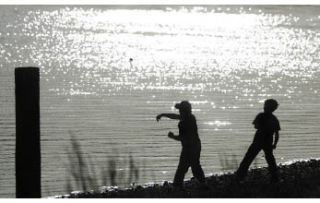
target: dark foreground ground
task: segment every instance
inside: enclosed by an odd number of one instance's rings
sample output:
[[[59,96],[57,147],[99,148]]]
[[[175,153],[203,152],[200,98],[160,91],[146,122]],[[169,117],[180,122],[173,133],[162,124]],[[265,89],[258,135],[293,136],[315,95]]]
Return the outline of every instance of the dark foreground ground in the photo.
[[[279,173],[282,180],[277,183],[271,184],[269,180],[269,174],[267,168],[259,168],[250,170],[247,177],[244,181],[240,182],[237,181],[235,175],[232,173],[221,175],[214,175],[206,178],[209,188],[201,188],[196,180],[185,181],[185,190],[179,190],[172,187],[171,183],[166,182],[161,185],[156,184],[156,185],[146,187],[138,186],[128,189],[114,189],[105,191],[80,193],[62,196],[59,198],[248,198],[252,197],[263,198],[320,198],[320,160],[311,159],[307,161],[301,161],[293,163],[289,165],[279,165]]]

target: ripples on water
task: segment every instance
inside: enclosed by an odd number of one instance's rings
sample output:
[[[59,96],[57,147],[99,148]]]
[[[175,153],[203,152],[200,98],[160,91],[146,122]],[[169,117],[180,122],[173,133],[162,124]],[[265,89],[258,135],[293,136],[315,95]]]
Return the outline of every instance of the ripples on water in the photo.
[[[145,176],[140,178],[141,183],[172,179],[178,160],[180,145],[166,138],[167,131],[177,131],[175,121],[163,120],[159,123],[155,122],[155,116],[161,112],[175,112],[173,104],[185,98],[191,101],[197,119],[203,147],[201,160],[205,173],[217,172],[222,169],[218,158],[223,154],[227,157],[236,154],[238,161],[242,158],[254,134],[251,123],[257,113],[262,110],[263,100],[272,97],[279,101],[280,107],[275,113],[280,120],[282,129],[279,146],[275,153],[278,163],[300,158],[317,157],[319,153],[319,77],[320,7],[284,6],[252,6],[170,7],[138,8],[91,7],[25,6],[1,6],[0,39],[0,86],[1,163],[0,196],[5,197],[14,197],[14,144],[15,140],[14,107],[14,84],[13,77],[14,67],[32,65],[41,67],[42,186],[44,196],[64,193],[69,165],[67,157],[71,131],[81,144],[85,154],[92,157],[97,168],[107,166],[108,157],[117,157],[120,169],[125,170],[128,154],[132,153]],[[266,165],[261,153],[257,159],[258,165]],[[133,58],[132,64],[128,58]]]

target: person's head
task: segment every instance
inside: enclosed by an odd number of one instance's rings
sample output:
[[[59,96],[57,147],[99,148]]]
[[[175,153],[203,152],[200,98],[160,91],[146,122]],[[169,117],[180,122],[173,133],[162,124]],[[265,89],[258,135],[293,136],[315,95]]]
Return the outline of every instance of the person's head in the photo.
[[[187,101],[182,101],[179,103],[175,104],[175,108],[180,110],[179,111],[179,112],[182,117],[186,116],[191,114],[192,110],[191,104]]]
[[[264,106],[264,111],[268,113],[272,113],[273,112],[277,109],[279,104],[278,103],[276,100],[272,99],[269,99],[265,101]]]

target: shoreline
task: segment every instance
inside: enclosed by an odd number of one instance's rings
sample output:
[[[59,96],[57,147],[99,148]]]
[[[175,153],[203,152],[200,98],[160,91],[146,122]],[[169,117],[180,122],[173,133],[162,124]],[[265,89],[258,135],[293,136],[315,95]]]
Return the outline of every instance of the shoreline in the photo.
[[[72,192],[69,194],[52,197],[55,198],[320,198],[320,158],[313,158],[306,160],[297,160],[278,164],[279,178],[280,176],[281,181],[272,185],[269,181],[269,173],[267,167],[261,167],[248,170],[248,175],[244,181],[238,182],[235,177],[234,172],[215,174],[211,176],[207,176],[206,179],[209,188],[203,189],[200,188],[198,182],[194,179],[188,180],[184,182],[184,190],[180,190],[173,188],[171,182],[166,181],[162,184],[147,185],[145,186],[138,185],[131,188],[105,187],[103,191],[78,192]]]

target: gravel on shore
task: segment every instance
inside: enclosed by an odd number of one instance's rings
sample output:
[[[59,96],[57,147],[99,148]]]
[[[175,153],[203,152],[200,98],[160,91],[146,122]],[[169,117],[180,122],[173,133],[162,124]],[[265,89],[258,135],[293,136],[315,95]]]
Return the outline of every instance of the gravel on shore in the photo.
[[[309,159],[311,160],[299,161],[288,164],[281,164],[278,166],[280,181],[277,183],[270,183],[270,178],[267,167],[257,168],[249,170],[248,175],[245,180],[238,182],[234,173],[228,173],[206,177],[206,180],[208,187],[202,187],[194,178],[185,182],[183,190],[172,187],[172,183],[166,181],[162,184],[157,184],[145,186],[138,185],[130,188],[125,188],[109,187],[101,191],[79,192],[74,192],[67,195],[57,196],[54,198],[320,198],[320,159]]]

